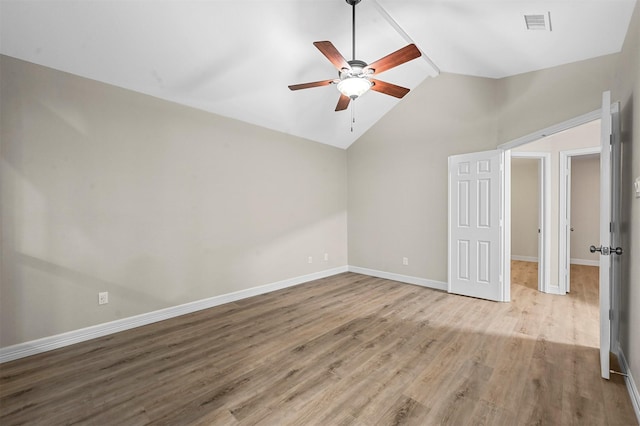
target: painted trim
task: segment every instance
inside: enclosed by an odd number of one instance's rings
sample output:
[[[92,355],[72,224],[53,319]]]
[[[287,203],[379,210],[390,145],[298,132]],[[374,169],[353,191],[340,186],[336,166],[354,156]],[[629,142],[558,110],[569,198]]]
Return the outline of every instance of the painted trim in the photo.
[[[598,267],[599,265],[599,261],[595,260],[580,259],[572,258],[570,260],[570,264],[580,265],[589,266],[594,266]]]
[[[539,260],[538,257],[525,256],[513,255],[513,253],[511,256],[511,260],[521,261],[532,262],[536,262],[536,264]]]
[[[213,307],[243,299],[262,294],[286,288],[349,271],[347,265],[339,267],[321,271],[260,286],[195,301],[158,310],[97,325],[88,327],[6,347],[0,349],[0,364],[6,362],[56,349],[100,337],[146,325]]]
[[[452,275],[451,271],[452,267],[452,254],[453,250],[451,246],[452,236],[451,214],[452,206],[452,198],[451,193],[452,179],[451,174],[452,162],[452,158],[450,155],[447,160],[447,287],[445,291],[450,292],[450,284],[452,280]]]
[[[625,356],[621,348],[618,352],[618,357],[622,368],[622,372],[626,374],[625,381],[627,388],[632,404],[638,423],[640,425],[640,393],[633,377]]]
[[[448,284],[445,282],[436,281],[427,279],[388,272],[376,270],[350,265],[347,271],[361,274],[401,282],[444,291],[448,291]]]
[[[501,299],[502,302],[510,302],[511,288],[511,263],[510,259],[511,249],[511,228],[512,224],[511,217],[511,150],[501,150],[500,158],[501,166],[500,180],[499,184],[501,189],[499,194],[500,202],[500,265]]]
[[[568,150],[560,151],[560,153],[564,153],[567,156],[572,156],[570,157],[576,156],[591,155],[600,154],[601,152],[601,147],[599,146],[594,146],[592,147],[588,147]]]
[[[508,150],[546,137],[569,129],[601,118],[601,109],[596,110],[543,129],[499,145],[498,148]]]
[[[542,254],[543,263],[539,269],[540,276],[543,276],[542,289],[548,291],[551,281],[551,192],[551,157],[550,153],[544,153],[540,160],[540,175],[542,179],[541,186],[542,197],[541,198],[542,203],[541,210],[541,225],[543,241]]]

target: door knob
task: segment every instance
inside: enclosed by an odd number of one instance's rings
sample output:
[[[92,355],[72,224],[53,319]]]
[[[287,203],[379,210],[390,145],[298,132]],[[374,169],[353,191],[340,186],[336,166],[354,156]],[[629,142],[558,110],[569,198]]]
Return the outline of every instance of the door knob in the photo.
[[[591,253],[595,253],[597,251],[604,255],[608,255],[612,254],[621,255],[623,254],[623,249],[620,247],[612,248],[614,247],[601,247],[603,246],[596,247],[593,245],[590,246],[590,251]]]

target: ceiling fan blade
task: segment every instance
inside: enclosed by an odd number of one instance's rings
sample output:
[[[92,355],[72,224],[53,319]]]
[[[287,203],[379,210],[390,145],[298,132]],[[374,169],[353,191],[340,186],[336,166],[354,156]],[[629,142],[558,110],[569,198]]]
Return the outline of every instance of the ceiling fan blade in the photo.
[[[335,47],[330,41],[318,41],[313,43],[329,60],[339,71],[344,68],[349,69],[351,68],[346,60]]]
[[[370,80],[375,84],[371,87],[371,91],[372,90],[385,94],[398,98],[403,98],[411,89],[406,88],[390,83],[374,79]]]
[[[337,105],[335,111],[341,111],[347,109],[351,99],[348,96],[341,94]]]
[[[322,80],[324,81],[320,81],[307,83],[291,85],[288,86],[290,90],[294,91],[297,90],[305,89],[309,88],[325,86],[332,84],[334,80]]]
[[[374,62],[368,65],[365,69],[373,69],[376,74],[378,74],[421,56],[421,53],[415,44],[410,44]]]

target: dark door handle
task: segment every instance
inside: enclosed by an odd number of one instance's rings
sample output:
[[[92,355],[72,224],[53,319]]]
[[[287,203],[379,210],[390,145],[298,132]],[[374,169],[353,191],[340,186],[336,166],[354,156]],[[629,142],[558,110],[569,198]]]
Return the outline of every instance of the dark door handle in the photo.
[[[593,245],[590,246],[590,251],[591,253],[595,253],[597,251],[604,255],[612,255],[610,254],[622,255],[624,250],[620,247],[612,248],[614,247],[601,247],[603,246],[596,247]]]

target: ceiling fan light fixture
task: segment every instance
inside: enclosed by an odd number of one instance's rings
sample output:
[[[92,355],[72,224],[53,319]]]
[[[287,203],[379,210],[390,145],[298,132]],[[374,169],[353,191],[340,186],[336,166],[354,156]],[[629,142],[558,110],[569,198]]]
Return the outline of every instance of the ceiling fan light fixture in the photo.
[[[364,77],[353,76],[351,77],[347,77],[341,80],[337,85],[337,89],[344,95],[354,100],[368,91],[374,84],[368,79]]]
[[[410,44],[377,60],[370,65],[363,61],[355,59],[355,25],[356,5],[362,0],[345,0],[352,8],[352,60],[347,61],[330,41],[317,41],[312,44],[327,58],[338,71],[338,78],[333,80],[325,80],[288,86],[290,90],[297,90],[336,84],[341,95],[334,111],[343,111],[348,108],[350,102],[361,96],[371,89],[386,95],[401,98],[408,93],[409,89],[372,78],[383,72],[421,56],[419,49],[414,44]],[[352,124],[354,118],[352,108]]]

